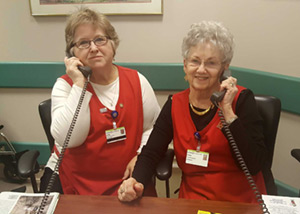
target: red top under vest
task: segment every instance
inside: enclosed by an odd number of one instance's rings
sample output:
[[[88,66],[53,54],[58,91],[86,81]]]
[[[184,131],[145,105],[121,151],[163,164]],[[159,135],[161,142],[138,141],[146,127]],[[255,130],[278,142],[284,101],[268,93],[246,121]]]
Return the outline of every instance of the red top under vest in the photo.
[[[229,143],[220,129],[221,123],[217,112],[210,122],[203,130],[199,131],[201,138],[201,147],[200,151],[208,152],[209,156],[208,167],[202,167],[185,163],[188,148],[195,151],[198,143],[193,134],[197,131],[191,117],[189,107],[189,88],[185,91],[175,94],[172,99],[172,117],[174,132],[173,140],[175,153],[178,164],[182,171],[182,179],[180,189],[179,198],[201,199],[225,201],[256,203],[255,196],[243,172],[236,164],[231,152]],[[262,174],[260,171],[254,178],[259,190],[262,194],[266,194],[266,190]],[[234,111],[239,93],[245,88],[238,86],[238,93],[235,98],[233,104]]]
[[[65,194],[98,195],[117,195],[117,190],[121,183],[124,172],[129,161],[135,156],[140,145],[143,131],[143,111],[141,89],[140,82],[137,72],[117,65],[119,73],[119,81],[120,85],[118,101],[116,105],[116,110],[119,114],[115,120],[118,127],[125,127],[127,139],[108,144],[106,141],[105,131],[113,128],[113,121],[110,110],[104,113],[100,113],[100,109],[105,108],[98,98],[90,84],[88,86],[88,90],[92,95],[89,105],[90,109],[90,130],[85,142],[80,147],[66,149],[64,157],[59,170],[59,176],[62,184],[63,190]],[[72,81],[66,74],[62,78],[72,85]]]

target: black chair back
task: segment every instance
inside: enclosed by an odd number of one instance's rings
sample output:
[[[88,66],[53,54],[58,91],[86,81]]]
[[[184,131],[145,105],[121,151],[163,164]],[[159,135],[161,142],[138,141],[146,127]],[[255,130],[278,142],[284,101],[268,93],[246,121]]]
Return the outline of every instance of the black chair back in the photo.
[[[50,149],[50,151],[52,151],[54,144],[54,139],[51,134],[50,130],[51,124],[51,99],[48,99],[40,103],[38,107],[40,116],[44,130],[46,134],[49,143]]]
[[[277,189],[275,184],[273,175],[271,170],[273,159],[274,150],[276,139],[281,110],[281,103],[279,99],[275,97],[271,96],[261,95],[255,95],[255,98],[260,116],[261,116],[264,122],[264,133],[265,143],[268,151],[268,155],[264,166],[262,171],[264,176],[265,184],[266,182],[267,193],[271,195],[277,195]]]

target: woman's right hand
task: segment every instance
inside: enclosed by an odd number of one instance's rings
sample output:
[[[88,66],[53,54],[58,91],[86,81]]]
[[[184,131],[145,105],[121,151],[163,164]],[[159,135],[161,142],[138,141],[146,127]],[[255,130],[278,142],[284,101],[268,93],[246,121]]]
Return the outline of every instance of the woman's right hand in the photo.
[[[79,59],[75,57],[69,57],[71,58],[65,57],[64,61],[66,68],[66,74],[72,79],[73,83],[82,88],[83,88],[85,82],[85,78],[81,71],[78,68],[78,66],[83,66],[83,65]]]
[[[123,181],[119,188],[118,193],[118,199],[123,202],[129,202],[134,200],[142,196],[144,189],[144,188],[143,184],[138,182],[133,178],[132,177],[128,179]]]

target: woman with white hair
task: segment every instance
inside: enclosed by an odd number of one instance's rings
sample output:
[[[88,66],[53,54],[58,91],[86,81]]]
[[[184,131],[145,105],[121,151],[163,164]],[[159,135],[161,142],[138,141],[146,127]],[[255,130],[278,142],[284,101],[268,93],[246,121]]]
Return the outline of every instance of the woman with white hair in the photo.
[[[149,139],[138,158],[132,177],[124,181],[119,189],[118,197],[122,201],[130,201],[142,196],[144,187],[148,184],[158,162],[164,156],[169,144],[173,140],[175,154],[178,165],[182,171],[182,178],[179,193],[179,198],[243,202],[253,203],[257,202],[252,190],[230,146],[218,114],[218,109],[222,110],[224,118],[249,169],[260,192],[266,194],[265,185],[261,171],[267,153],[264,141],[262,120],[257,111],[254,95],[251,90],[238,85],[236,78],[230,77],[221,82],[220,79],[223,75],[224,71],[228,69],[233,56],[233,35],[220,23],[212,21],[204,21],[192,25],[183,41],[182,51],[185,75],[184,79],[189,83],[189,88],[168,98],[155,124]],[[226,90],[223,100],[214,106],[210,99],[213,92]]]

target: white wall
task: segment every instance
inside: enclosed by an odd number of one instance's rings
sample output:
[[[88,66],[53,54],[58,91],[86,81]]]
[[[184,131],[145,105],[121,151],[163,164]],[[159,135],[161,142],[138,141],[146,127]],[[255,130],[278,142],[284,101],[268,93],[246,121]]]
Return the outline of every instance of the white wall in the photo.
[[[121,41],[116,58],[116,62],[171,62],[178,63],[182,61],[180,51],[182,38],[191,24],[205,19],[221,21],[230,28],[235,37],[236,43],[236,50],[232,65],[292,76],[300,77],[299,51],[300,47],[300,30],[299,26],[300,14],[300,1],[293,0],[179,0],[164,0],[164,15],[158,15],[136,16],[132,15],[122,16],[108,16],[119,34]],[[0,61],[62,61],[64,56],[64,29],[66,16],[58,16],[34,17],[30,15],[29,1],[16,1],[0,0]],[[0,123],[5,124],[5,132],[13,141],[46,142],[37,111],[37,105],[41,100],[46,99],[50,96],[50,89],[0,89]],[[300,165],[290,155],[290,150],[299,145],[300,133],[300,116],[283,112],[281,118],[275,152],[273,171],[276,178],[295,187],[300,188]],[[156,92],[161,105],[166,101],[166,95],[172,92]]]
[[[298,62],[300,43],[300,29],[297,20],[300,20],[300,2],[296,0],[190,0],[164,0],[164,14],[141,16],[137,15],[117,16],[109,16],[121,39],[121,44],[116,59],[120,62],[181,62],[180,48],[182,39],[191,24],[205,19],[221,21],[230,28],[236,39],[236,51],[232,65],[300,77],[300,66]],[[14,1],[0,0],[1,15],[0,24],[1,33],[0,56],[0,61],[61,61],[64,56],[64,28],[66,16],[58,16],[34,17],[30,15],[29,1]]]

